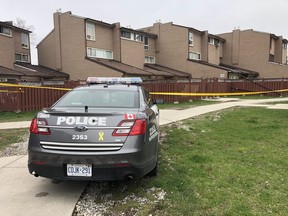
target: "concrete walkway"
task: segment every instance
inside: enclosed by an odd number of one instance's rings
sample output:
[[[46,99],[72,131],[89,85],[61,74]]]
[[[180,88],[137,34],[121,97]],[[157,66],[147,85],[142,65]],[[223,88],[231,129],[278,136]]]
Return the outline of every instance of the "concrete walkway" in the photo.
[[[39,177],[38,179],[29,174],[27,166],[27,155],[22,156],[17,156],[0,158],[0,215],[11,216],[17,215],[32,216],[37,215],[50,216],[69,216],[73,213],[76,202],[83,191],[87,183],[85,182],[62,182]],[[229,108],[239,106],[258,106],[276,109],[288,109],[288,104],[281,104],[281,102],[288,101],[288,98],[284,98],[257,100],[240,100],[228,98],[215,99],[223,103],[196,107],[184,110],[160,110],[160,125],[163,125],[182,120],[203,114]],[[0,123],[0,129],[10,129],[22,127],[27,128],[30,126],[30,121],[26,122],[20,122]],[[266,104],[268,103],[278,103],[276,104]]]
[[[264,107],[272,109],[288,109],[288,104],[281,104],[281,102],[283,102],[288,101],[288,97],[284,97],[286,98],[265,99],[253,100],[243,100],[230,98],[210,99],[210,101],[214,101],[223,102],[221,103],[208,105],[195,107],[193,108],[182,110],[169,110],[165,109],[160,111],[160,125],[163,125],[182,120],[194,117],[200,115],[229,108],[234,107],[248,106],[259,107]],[[275,103],[277,104],[272,104]]]
[[[55,216],[71,216],[74,210],[75,203],[77,202],[87,183],[83,182],[63,182],[42,178],[36,178],[29,174],[27,167],[27,163],[28,159],[27,154],[23,156],[17,156],[0,158],[0,211],[0,215],[11,216],[32,216],[36,215]]]
[[[31,121],[22,121],[20,122],[10,122],[0,123],[0,129],[8,129],[23,128],[29,128],[30,126]]]

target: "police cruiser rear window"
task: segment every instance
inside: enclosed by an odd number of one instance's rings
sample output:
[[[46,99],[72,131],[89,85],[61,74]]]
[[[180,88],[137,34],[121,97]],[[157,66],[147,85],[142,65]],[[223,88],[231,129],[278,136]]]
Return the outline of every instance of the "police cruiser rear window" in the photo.
[[[102,90],[96,89],[98,90],[80,90],[72,91],[65,95],[54,107],[81,107],[85,106],[99,108],[135,108],[139,107],[138,99],[136,91],[109,90]]]

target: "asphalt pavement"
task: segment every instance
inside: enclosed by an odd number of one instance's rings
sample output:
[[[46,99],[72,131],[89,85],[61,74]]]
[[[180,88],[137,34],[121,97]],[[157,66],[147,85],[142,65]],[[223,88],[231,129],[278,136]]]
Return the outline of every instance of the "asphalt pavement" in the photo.
[[[74,210],[75,205],[88,182],[64,181],[57,181],[40,177],[36,178],[29,174],[27,166],[27,155],[20,156],[4,157],[0,158],[0,201],[1,205],[0,210],[0,215],[11,216],[32,216],[36,215],[49,216],[71,216]],[[280,102],[288,101],[288,97],[283,98],[256,100],[244,100],[220,98],[221,99],[214,99],[223,103],[201,106],[183,110],[160,110],[160,125],[164,125],[193,117],[207,113],[229,108],[239,106],[258,106],[273,109],[288,109],[288,104],[282,103]],[[30,126],[30,121],[20,122],[0,123],[0,129],[27,128]]]

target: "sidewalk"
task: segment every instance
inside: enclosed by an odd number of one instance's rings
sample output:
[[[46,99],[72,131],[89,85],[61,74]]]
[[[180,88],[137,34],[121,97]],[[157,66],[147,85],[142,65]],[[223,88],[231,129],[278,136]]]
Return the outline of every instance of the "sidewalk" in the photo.
[[[194,117],[200,115],[233,107],[242,106],[246,107],[250,106],[257,107],[264,107],[272,109],[288,109],[288,103],[286,104],[281,104],[281,102],[283,102],[288,101],[288,97],[284,98],[267,99],[251,100],[244,100],[224,98],[216,99],[211,99],[211,101],[216,101],[223,102],[223,103],[208,105],[195,107],[193,108],[182,110],[169,110],[165,109],[160,111],[160,125],[163,125],[182,120]],[[270,104],[272,103],[278,103],[276,104]],[[266,103],[271,103],[269,104]]]
[[[0,215],[11,216],[32,216],[36,215],[55,216],[71,216],[74,210],[74,207],[85,187],[87,183],[85,182],[63,182],[42,178],[36,178],[28,173],[27,163],[28,159],[26,154],[23,156],[17,156],[0,158],[0,200],[1,206],[0,211]]]
[[[26,215],[32,216],[37,215],[66,216],[64,215],[70,216],[73,212],[76,202],[83,191],[87,183],[85,182],[61,182],[40,177],[36,178],[29,174],[27,166],[27,155],[22,156],[17,156],[0,158],[0,200],[1,206],[0,211],[0,215],[10,216],[11,215]],[[184,110],[160,110],[160,125],[163,125],[208,113],[237,106],[258,106],[276,109],[288,109],[288,104],[281,104],[284,101],[288,101],[288,98],[283,98],[259,100],[232,100],[224,98],[224,99],[216,99],[222,103],[197,107]],[[0,129],[10,129],[22,127],[27,128],[30,126],[30,121],[26,122],[20,122],[0,123]],[[261,104],[263,103],[269,103],[276,102],[280,104]]]
[[[24,128],[29,128],[30,126],[31,121],[22,121],[20,122],[10,122],[0,123],[0,129],[9,129]]]

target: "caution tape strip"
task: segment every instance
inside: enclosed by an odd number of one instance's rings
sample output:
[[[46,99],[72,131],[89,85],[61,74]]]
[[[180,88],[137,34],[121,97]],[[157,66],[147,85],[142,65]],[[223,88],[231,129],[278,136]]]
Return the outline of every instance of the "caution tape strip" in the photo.
[[[280,90],[263,91],[255,92],[242,92],[222,93],[195,93],[175,92],[150,92],[151,95],[158,95],[177,96],[233,96],[252,95],[264,94],[273,93],[288,92],[288,89],[282,89]],[[65,91],[69,91],[72,89],[70,88],[60,88],[54,87],[34,86],[20,85],[16,84],[0,83],[0,86],[7,87],[29,88],[42,89],[58,90]],[[0,90],[0,92],[6,92],[9,90]],[[21,89],[20,90],[20,92],[23,92]],[[13,91],[15,92],[19,92],[19,91]]]
[[[1,92],[4,93],[23,93],[23,91],[14,91],[4,90],[0,90],[0,94]]]
[[[27,88],[43,89],[58,90],[66,91],[70,91],[72,89],[70,88],[60,88],[52,87],[36,86],[30,86],[24,85],[12,84],[4,83],[0,83],[0,86],[9,87]]]
[[[242,92],[224,93],[187,93],[169,92],[150,92],[150,94],[155,95],[161,95],[178,96],[234,96],[251,95],[266,94],[271,93],[288,92],[288,89],[284,89],[280,90],[265,91],[255,92]]]

